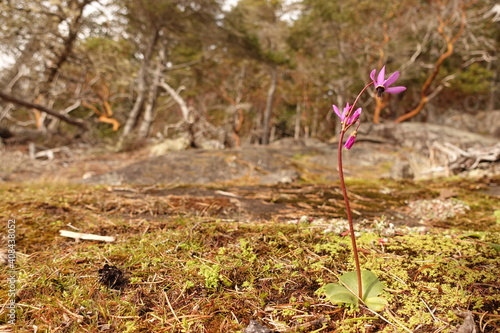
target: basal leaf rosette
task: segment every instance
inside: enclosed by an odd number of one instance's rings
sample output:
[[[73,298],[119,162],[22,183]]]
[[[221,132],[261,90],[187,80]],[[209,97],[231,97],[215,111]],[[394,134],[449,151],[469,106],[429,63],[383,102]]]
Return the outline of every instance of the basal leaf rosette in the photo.
[[[360,300],[357,296],[358,285],[357,276],[355,271],[351,272],[348,272],[339,277],[339,283],[332,283],[328,284],[323,287],[324,292],[329,300],[333,303],[337,304],[342,303],[357,306]],[[367,307],[374,311],[382,311],[387,304],[387,300],[384,298],[379,296],[382,292],[384,288],[384,285],[373,272],[365,270],[361,271],[363,295],[362,301]]]

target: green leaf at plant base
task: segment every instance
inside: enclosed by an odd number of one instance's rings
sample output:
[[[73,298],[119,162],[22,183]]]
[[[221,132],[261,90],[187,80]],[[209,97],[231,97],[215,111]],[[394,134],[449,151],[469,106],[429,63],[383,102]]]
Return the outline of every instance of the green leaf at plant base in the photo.
[[[357,305],[359,301],[357,296],[358,284],[356,272],[349,272],[344,274],[339,278],[340,282],[338,283],[331,283],[324,286],[324,292],[329,300],[334,303],[342,303],[354,305]],[[362,299],[366,306],[375,311],[382,311],[387,303],[385,299],[379,296],[383,290],[384,286],[382,282],[380,282],[376,275],[370,271],[361,271],[363,295]]]
[[[335,303],[341,303],[350,304],[354,305],[358,303],[357,297],[352,293],[344,286],[337,283],[330,283],[324,286],[324,291],[329,300]]]
[[[374,311],[382,311],[388,303],[386,299],[382,297],[372,297],[364,300],[365,305],[369,308]]]
[[[490,243],[488,244],[498,252],[500,252],[500,244]]]
[[[462,235],[461,234],[461,238],[470,238],[477,239],[481,240],[484,239],[487,233],[485,232],[468,232],[470,233],[466,233]]]
[[[378,296],[383,290],[384,286],[378,279],[378,277],[374,273],[370,271],[365,270],[361,272],[363,300],[367,298],[374,297]],[[357,275],[355,271],[351,272],[348,272],[342,275],[339,279],[345,286],[353,292],[357,293],[358,285]]]
[[[496,222],[499,223],[500,223],[500,210],[495,210],[493,215],[494,215],[495,218],[496,216]]]

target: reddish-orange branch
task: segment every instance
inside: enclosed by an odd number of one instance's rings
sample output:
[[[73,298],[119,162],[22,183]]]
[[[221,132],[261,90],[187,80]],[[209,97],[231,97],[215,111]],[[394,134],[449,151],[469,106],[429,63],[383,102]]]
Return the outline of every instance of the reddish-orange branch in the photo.
[[[106,84],[102,78],[102,83],[97,86],[92,85],[92,89],[96,95],[97,95],[104,110],[102,113],[96,106],[85,101],[82,102],[82,105],[92,110],[95,114],[99,116],[98,121],[111,124],[113,131],[117,131],[121,125],[118,120],[112,117],[113,115],[113,111],[111,105],[109,101],[111,96],[109,88]],[[87,78],[86,82],[90,82],[90,78]],[[99,103],[96,101],[91,101],[94,103]]]
[[[388,101],[389,97],[387,93],[381,98],[375,98],[376,103],[372,121],[375,125],[376,124],[380,123],[380,115],[382,110],[388,105]],[[385,61],[385,57],[384,46],[389,43],[390,39],[388,32],[388,26],[385,21],[383,24],[383,40],[379,48],[379,55],[378,68],[382,67]]]
[[[400,123],[408,119],[413,117],[419,113],[425,106],[429,100],[429,89],[439,73],[441,67],[445,60],[453,54],[454,45],[458,39],[462,34],[465,28],[465,9],[466,8],[462,7],[462,14],[461,12],[462,20],[461,25],[458,32],[451,38],[445,33],[444,29],[449,22],[450,18],[445,24],[441,16],[438,17],[439,22],[438,33],[443,37],[446,42],[447,47],[445,52],[438,58],[435,64],[432,72],[423,85],[421,91],[420,96],[420,100],[418,104],[414,109],[403,115],[399,117],[395,120],[396,123]]]

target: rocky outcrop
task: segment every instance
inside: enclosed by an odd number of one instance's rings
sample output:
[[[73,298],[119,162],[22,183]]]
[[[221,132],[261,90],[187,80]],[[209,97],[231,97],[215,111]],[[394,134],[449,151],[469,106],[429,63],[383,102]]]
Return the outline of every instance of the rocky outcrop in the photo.
[[[231,182],[267,184],[273,184],[281,182],[290,182],[298,178],[299,174],[292,164],[293,149],[285,153],[277,149],[263,149],[259,147],[247,147],[243,149],[219,150],[191,150],[172,152],[135,163],[124,168],[85,180],[85,182],[112,184],[138,184],[142,185],[151,184],[205,184]]]
[[[186,140],[170,140],[156,146],[146,147],[136,151],[116,153],[64,146],[32,152],[31,159],[27,145],[15,148],[7,145],[2,148],[0,163],[0,181],[23,181],[39,179],[52,179],[104,184],[140,184],[144,185],[167,184],[175,185],[190,184],[234,184],[243,185],[274,184],[298,181],[322,183],[334,181],[338,178],[337,161],[337,144],[334,140],[328,143],[313,139],[296,140],[288,138],[273,143],[267,146],[245,146],[235,149],[186,149]],[[443,126],[413,123],[395,124],[365,125],[361,127],[357,142],[351,150],[343,150],[344,169],[346,177],[365,178],[424,178],[473,173],[477,176],[499,174],[500,168],[498,139]],[[52,158],[36,158],[42,153],[54,153]]]
[[[329,144],[316,140],[300,140],[286,139],[267,146],[248,146],[237,149],[215,150],[190,149],[181,151],[170,151],[160,156],[152,157],[120,169],[87,179],[84,182],[108,184],[140,184],[144,185],[159,184],[208,184],[213,183],[252,184],[273,184],[290,182],[298,180],[322,182],[337,179],[337,146],[335,142]],[[494,147],[498,140],[491,137],[471,133],[444,126],[414,123],[386,124],[373,126],[368,133],[359,135],[357,144],[349,151],[344,151],[344,166],[346,176],[360,178],[422,178],[436,176],[446,176],[462,170],[453,170],[450,166],[452,162],[458,162],[450,154],[450,150],[442,147],[454,147],[459,150],[482,149],[487,152],[490,147]],[[492,161],[476,162],[475,168],[496,165],[492,172],[497,172],[499,162]],[[473,160],[469,165],[475,164]]]

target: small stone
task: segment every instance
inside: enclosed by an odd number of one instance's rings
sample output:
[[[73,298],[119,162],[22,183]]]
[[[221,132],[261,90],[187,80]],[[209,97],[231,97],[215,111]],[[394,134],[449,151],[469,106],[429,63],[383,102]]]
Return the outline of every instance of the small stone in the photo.
[[[268,328],[261,325],[256,321],[251,319],[249,325],[245,328],[244,333],[272,333],[272,331]]]

